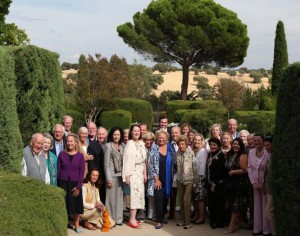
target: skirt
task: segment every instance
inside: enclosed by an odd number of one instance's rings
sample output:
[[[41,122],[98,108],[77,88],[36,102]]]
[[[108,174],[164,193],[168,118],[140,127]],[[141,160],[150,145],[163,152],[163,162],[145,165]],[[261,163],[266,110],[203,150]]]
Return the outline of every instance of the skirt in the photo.
[[[205,184],[205,179],[200,179],[195,189],[195,192],[192,193],[192,200],[202,200],[206,199],[207,195],[207,190]]]
[[[72,189],[76,187],[77,183],[76,181],[68,181],[58,179],[58,187],[62,188],[65,192],[66,193],[65,198],[65,202],[68,215],[75,214],[83,214],[84,210],[83,205],[82,192],[81,188],[79,194],[79,195],[75,197],[72,194]]]

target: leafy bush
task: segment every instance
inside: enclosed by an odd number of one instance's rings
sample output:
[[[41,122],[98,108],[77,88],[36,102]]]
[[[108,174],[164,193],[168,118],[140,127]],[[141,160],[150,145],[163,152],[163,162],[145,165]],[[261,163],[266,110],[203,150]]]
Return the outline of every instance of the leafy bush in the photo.
[[[155,64],[152,68],[153,71],[157,70],[158,71],[163,74],[170,71],[175,71],[179,70],[175,67],[167,64],[161,63],[157,63],[159,64]]]
[[[58,54],[33,46],[16,47],[14,51],[15,61],[15,73],[17,78],[16,82],[17,94],[16,98],[17,104],[17,110],[20,122],[20,129],[22,132],[22,138],[24,143],[28,142],[28,141],[33,132],[45,132],[50,130],[54,125],[56,123],[60,122],[64,112],[64,105],[63,82],[58,58]]]
[[[77,63],[74,64],[66,62],[63,62],[61,66],[61,69],[64,70],[68,70],[73,69],[78,70],[79,66],[79,64]]]
[[[239,73],[242,74],[246,73],[250,73],[250,71],[246,68],[248,67],[242,67],[240,68],[239,69]]]
[[[175,121],[175,112],[180,109],[189,109],[193,110],[200,109],[205,109],[211,107],[216,107],[220,108],[223,107],[222,101],[221,103],[220,101],[208,100],[187,101],[179,100],[175,100],[173,101],[169,101],[167,104],[166,110],[168,118],[169,118],[169,122]]]
[[[107,104],[104,108],[105,110],[103,111],[108,111],[118,109],[127,110],[125,111],[130,111],[132,115],[132,121],[135,122],[143,122],[147,124],[148,125],[148,129],[151,130],[153,123],[153,119],[152,112],[153,112],[151,104],[147,101],[139,99],[127,98],[117,98],[116,100],[115,98],[111,104]]]
[[[129,128],[132,123],[132,116],[131,112],[124,110],[119,109],[119,110],[110,111],[106,111],[102,112],[99,121],[101,125],[109,130],[113,127],[116,126],[118,126],[124,129]]]
[[[258,71],[251,71],[250,73],[250,77],[253,78],[253,83],[260,83],[262,82],[261,78],[263,77],[262,73]]]
[[[0,172],[0,200],[0,210],[2,214],[0,214],[0,235],[62,235],[67,235],[67,215],[64,198],[64,192],[59,188],[54,186],[48,185],[34,179],[15,174],[4,172]]]
[[[275,111],[236,111],[235,113],[235,117],[238,121],[239,123],[246,124],[247,126],[247,130],[250,132],[259,132],[265,134],[272,134],[275,126]]]
[[[0,170],[3,170],[15,172],[19,172],[21,167],[20,165],[22,153],[22,149],[23,145],[21,135],[19,128],[19,122],[17,113],[15,80],[14,69],[15,66],[12,52],[8,49],[0,46],[0,108],[1,106],[0,113]]]
[[[237,72],[233,70],[229,70],[228,72],[227,70],[227,74],[230,76],[236,76]]]

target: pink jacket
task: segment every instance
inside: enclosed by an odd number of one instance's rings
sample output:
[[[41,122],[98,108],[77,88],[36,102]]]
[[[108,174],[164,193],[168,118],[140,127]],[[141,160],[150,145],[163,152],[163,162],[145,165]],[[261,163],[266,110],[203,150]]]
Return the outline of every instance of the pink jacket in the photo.
[[[248,174],[251,184],[255,184],[262,185],[264,182],[264,175],[268,161],[270,154],[264,149],[260,164],[258,165],[256,158],[256,148],[249,150],[248,161]]]

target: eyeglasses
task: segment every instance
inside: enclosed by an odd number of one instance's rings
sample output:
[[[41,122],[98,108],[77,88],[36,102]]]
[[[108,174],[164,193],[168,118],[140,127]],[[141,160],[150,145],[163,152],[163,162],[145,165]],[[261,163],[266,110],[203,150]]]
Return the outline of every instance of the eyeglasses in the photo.
[[[54,131],[54,133],[64,133],[61,131]]]

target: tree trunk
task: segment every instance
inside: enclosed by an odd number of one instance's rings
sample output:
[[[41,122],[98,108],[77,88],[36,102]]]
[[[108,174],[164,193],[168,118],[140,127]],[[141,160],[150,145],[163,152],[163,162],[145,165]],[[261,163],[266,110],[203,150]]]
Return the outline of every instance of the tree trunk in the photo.
[[[186,62],[185,61],[182,65],[183,76],[182,80],[181,91],[181,100],[186,100],[187,98],[187,94],[189,78],[189,64]]]

